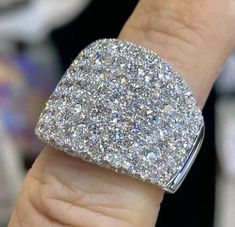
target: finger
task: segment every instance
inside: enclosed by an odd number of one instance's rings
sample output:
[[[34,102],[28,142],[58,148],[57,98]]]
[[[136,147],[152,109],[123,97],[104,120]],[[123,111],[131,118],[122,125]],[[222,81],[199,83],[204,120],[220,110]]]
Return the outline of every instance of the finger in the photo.
[[[9,226],[20,226],[22,222],[27,226],[49,226],[53,224],[59,226],[153,226],[158,212],[163,193],[158,189],[125,176],[114,173],[81,161],[47,147],[37,160],[27,177]],[[121,33],[120,38],[142,45],[157,52],[176,68],[184,76],[202,107],[206,97],[226,58],[234,46],[234,32],[232,32],[234,25],[234,5],[232,0],[217,0],[213,1],[207,0],[141,0],[135,11],[128,21]]]
[[[27,176],[18,202],[9,226],[33,226],[37,227],[44,226],[120,226],[128,227],[129,226],[153,226],[159,209],[160,200],[162,197],[162,192],[156,188],[133,179],[126,176],[113,173],[102,168],[82,161],[66,154],[55,150],[53,148],[47,147],[42,153],[33,166]]]

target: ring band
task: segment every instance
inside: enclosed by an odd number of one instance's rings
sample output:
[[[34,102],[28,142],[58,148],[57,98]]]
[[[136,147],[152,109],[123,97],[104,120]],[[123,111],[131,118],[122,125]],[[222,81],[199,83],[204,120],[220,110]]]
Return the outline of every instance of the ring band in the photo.
[[[80,53],[60,81],[47,103],[45,108],[40,117],[35,130],[36,135],[43,141],[60,150],[94,164],[111,169],[116,172],[126,174],[159,187],[171,193],[175,192],[182,182],[190,168],[200,148],[204,133],[204,123],[202,114],[192,93],[186,83],[172,67],[158,55],[151,51],[135,44],[115,39],[102,39],[91,44]]]

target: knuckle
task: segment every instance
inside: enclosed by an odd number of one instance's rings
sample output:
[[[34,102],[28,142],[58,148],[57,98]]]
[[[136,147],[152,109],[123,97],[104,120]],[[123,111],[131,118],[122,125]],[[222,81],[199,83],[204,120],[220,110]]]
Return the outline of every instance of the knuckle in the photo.
[[[24,201],[25,202],[20,202],[25,210],[24,213],[26,218],[24,219],[28,221],[28,222],[36,224],[35,226],[40,226],[44,225],[42,223],[46,224],[46,226],[54,226],[59,227],[63,226],[56,217],[56,216],[53,211],[53,205],[47,195],[47,187],[45,183],[41,181],[41,179],[33,176],[29,174],[27,177],[25,184],[28,186],[24,188],[22,196]],[[31,213],[32,214],[31,218],[29,215],[27,215]]]
[[[128,221],[119,217],[115,212],[122,213],[126,211],[119,210],[114,207],[109,207],[96,201],[97,199],[97,192],[90,192],[77,188],[76,190],[71,188],[71,187],[63,182],[55,176],[50,176],[50,183],[43,180],[30,174],[27,181],[30,181],[31,187],[27,189],[26,195],[27,199],[35,210],[46,220],[50,223],[55,224],[55,226],[95,226],[99,227],[104,226],[116,226],[130,227],[131,225]],[[101,196],[106,196],[102,194]]]
[[[25,197],[35,212],[39,214],[39,215],[53,226],[64,226],[67,224],[62,221],[66,216],[66,207],[63,203],[64,206],[63,206],[53,199],[53,191],[56,192],[55,185],[49,183],[49,184],[43,181],[44,180],[34,175],[30,173],[29,172],[27,179],[28,182],[25,184],[29,186],[25,189]]]

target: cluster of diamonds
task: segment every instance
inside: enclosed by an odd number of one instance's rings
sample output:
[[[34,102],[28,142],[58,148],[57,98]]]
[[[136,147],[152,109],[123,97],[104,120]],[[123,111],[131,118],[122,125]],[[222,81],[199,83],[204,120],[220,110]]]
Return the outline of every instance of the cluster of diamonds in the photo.
[[[103,39],[93,43],[81,52],[64,75],[47,103],[45,108],[40,117],[35,131],[40,139],[57,148],[82,159],[140,179],[165,188],[182,169],[192,150],[195,142],[198,138],[203,124],[203,117],[195,99],[185,82],[172,67],[156,54],[142,47],[128,42],[112,39]]]

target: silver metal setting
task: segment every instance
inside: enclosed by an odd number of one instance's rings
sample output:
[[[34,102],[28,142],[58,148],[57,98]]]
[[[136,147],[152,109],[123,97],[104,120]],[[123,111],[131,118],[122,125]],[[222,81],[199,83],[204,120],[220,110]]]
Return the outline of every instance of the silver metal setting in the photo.
[[[202,114],[192,93],[186,83],[176,71],[164,60],[160,56],[145,48],[128,42],[114,39],[103,39],[93,43],[83,50],[74,61],[57,86],[47,103],[45,108],[40,117],[35,130],[36,135],[43,141],[58,149],[87,161],[120,173],[125,174],[160,187],[169,192],[173,193],[177,190],[187,174],[201,146],[204,133],[204,124]]]
[[[175,193],[179,188],[183,182],[193,164],[200,150],[201,146],[203,142],[205,131],[205,127],[203,123],[201,130],[200,129],[200,134],[198,138],[195,142],[188,158],[184,166],[180,172],[178,174],[164,189],[166,191],[170,193]]]

